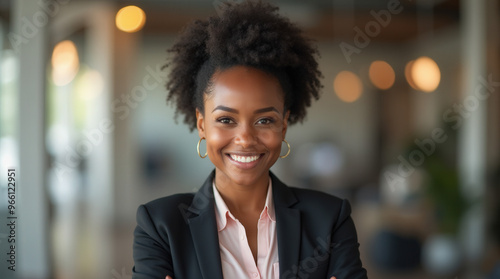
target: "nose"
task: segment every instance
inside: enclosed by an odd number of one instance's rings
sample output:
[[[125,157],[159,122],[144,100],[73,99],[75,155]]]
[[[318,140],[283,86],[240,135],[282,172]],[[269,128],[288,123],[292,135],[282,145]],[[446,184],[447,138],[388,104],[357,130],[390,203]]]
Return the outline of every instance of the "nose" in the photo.
[[[237,133],[235,137],[235,144],[239,145],[244,148],[248,148],[256,144],[256,132],[253,126],[251,125],[242,125],[237,129]]]

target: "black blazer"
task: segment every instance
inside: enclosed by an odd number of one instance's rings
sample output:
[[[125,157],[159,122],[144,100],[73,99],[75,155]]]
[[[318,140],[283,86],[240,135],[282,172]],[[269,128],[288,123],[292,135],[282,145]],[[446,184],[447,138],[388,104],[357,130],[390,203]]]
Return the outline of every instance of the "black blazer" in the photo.
[[[271,173],[274,203],[277,223],[277,233],[280,279],[298,278],[325,279],[335,275],[337,279],[367,279],[366,271],[362,266],[359,255],[356,231],[350,215],[351,209],[348,201],[323,193],[311,190],[287,187]],[[139,207],[137,213],[137,226],[134,233],[133,255],[134,259],[133,278],[162,279],[169,275],[175,279],[223,279],[215,213],[212,183],[215,174],[214,170],[196,194],[178,194],[157,199]]]

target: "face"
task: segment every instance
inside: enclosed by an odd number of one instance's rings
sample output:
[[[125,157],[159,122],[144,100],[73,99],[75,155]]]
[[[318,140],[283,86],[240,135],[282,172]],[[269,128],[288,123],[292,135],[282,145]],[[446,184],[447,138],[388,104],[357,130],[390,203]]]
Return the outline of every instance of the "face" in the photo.
[[[289,112],[284,113],[284,95],[278,80],[274,77],[260,70],[244,66],[234,66],[221,72],[215,72],[213,79],[213,89],[209,94],[205,94],[204,107],[204,114],[197,111],[197,125],[199,136],[206,139],[208,156],[216,168],[216,185],[223,185],[234,184],[245,186],[257,185],[256,183],[268,183],[269,170],[279,157],[282,141],[285,137]]]

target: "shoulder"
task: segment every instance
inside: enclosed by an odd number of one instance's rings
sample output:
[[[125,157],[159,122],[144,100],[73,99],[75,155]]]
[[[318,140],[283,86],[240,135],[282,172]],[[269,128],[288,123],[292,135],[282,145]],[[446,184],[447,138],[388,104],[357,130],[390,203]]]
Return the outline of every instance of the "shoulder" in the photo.
[[[272,173],[271,174],[273,189],[274,199],[278,205],[290,206],[305,212],[324,214],[340,213],[340,211],[344,211],[345,213],[350,214],[350,206],[348,201],[339,197],[315,190],[295,187],[287,185],[281,181]]]
[[[212,202],[213,194],[211,185],[216,171],[212,171],[201,187],[197,192],[189,193],[180,193],[156,199],[144,204],[140,205],[137,211],[137,221],[139,225],[143,221],[161,225],[164,224],[174,226],[178,226],[181,224],[187,224],[189,218],[198,214],[202,211],[208,211]]]
[[[286,186],[289,190],[293,192],[298,202],[295,206],[302,210],[311,212],[315,214],[326,215],[350,215],[351,211],[351,208],[348,200],[323,192],[315,190],[293,187]]]
[[[351,207],[349,201],[326,193],[314,190],[291,187],[287,186],[288,190],[293,192],[297,202],[291,207],[300,211],[304,226],[315,232],[319,232],[325,229],[335,231],[352,223],[351,212]],[[352,233],[351,228],[347,232]]]
[[[294,187],[287,186],[287,188],[291,190],[301,202],[312,202],[331,205],[334,204],[341,204],[344,200],[336,196],[328,194],[327,193],[315,190],[302,188]]]
[[[152,211],[159,211],[170,210],[179,206],[180,205],[185,204],[190,205],[194,197],[194,193],[179,193],[181,194],[176,194],[159,198],[158,198],[142,205]]]
[[[185,216],[183,215],[189,207],[193,201],[194,193],[183,193],[181,194],[176,194],[159,198],[151,201],[144,204],[140,205],[137,211],[137,220],[139,223],[141,219],[148,219],[154,223],[160,221],[164,221],[182,219],[184,220]]]

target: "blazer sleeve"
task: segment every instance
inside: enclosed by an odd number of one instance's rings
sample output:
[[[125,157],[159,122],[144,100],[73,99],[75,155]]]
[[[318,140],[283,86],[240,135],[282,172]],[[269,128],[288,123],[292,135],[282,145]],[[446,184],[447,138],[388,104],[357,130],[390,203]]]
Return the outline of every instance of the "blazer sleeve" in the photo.
[[[359,252],[359,245],[356,230],[351,215],[351,208],[349,203],[347,200],[343,200],[337,221],[332,231],[331,246],[331,251],[330,262],[328,272],[328,278],[334,276],[338,279],[367,279],[367,271],[363,268]]]
[[[133,274],[132,279],[153,279],[164,278],[168,275],[173,277],[173,271],[172,258],[170,248],[166,234],[160,234],[146,206],[140,205],[137,211],[137,225],[134,232],[133,255],[134,261]]]

